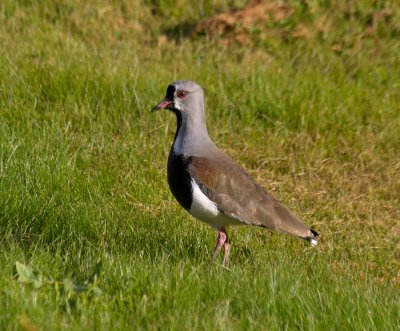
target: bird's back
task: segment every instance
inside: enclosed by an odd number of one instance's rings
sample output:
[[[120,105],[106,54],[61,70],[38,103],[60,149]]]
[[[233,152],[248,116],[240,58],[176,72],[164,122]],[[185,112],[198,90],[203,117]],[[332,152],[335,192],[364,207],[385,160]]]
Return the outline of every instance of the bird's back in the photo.
[[[198,184],[202,191],[209,199],[215,203],[218,209],[223,213],[238,220],[242,223],[261,226],[280,231],[300,237],[307,238],[312,235],[309,229],[298,217],[262,188],[251,176],[229,157],[215,146],[207,152],[207,156],[203,155],[197,156],[191,156],[187,166],[189,174]]]

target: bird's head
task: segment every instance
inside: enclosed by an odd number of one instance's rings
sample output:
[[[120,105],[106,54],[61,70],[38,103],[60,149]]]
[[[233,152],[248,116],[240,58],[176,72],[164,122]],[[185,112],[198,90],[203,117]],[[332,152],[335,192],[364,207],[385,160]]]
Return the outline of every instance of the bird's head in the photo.
[[[202,87],[196,83],[192,81],[186,80],[181,81],[177,81],[170,84],[167,88],[166,95],[164,99],[150,111],[154,112],[160,109],[168,109],[176,113],[185,114],[185,116],[190,116],[190,113],[199,111],[204,113],[204,96]]]

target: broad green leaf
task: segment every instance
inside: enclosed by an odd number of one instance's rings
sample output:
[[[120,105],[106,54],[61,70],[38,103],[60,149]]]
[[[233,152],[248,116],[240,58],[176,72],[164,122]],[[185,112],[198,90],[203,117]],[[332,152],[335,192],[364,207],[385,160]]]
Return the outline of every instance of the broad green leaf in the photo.
[[[75,293],[75,288],[76,286],[72,280],[68,279],[64,279],[63,282],[63,286],[65,293],[69,296],[74,293]]]
[[[18,281],[22,283],[32,284],[35,288],[40,288],[43,284],[43,279],[42,275],[37,272],[34,271],[29,267],[17,261],[16,264],[16,269],[18,276]]]

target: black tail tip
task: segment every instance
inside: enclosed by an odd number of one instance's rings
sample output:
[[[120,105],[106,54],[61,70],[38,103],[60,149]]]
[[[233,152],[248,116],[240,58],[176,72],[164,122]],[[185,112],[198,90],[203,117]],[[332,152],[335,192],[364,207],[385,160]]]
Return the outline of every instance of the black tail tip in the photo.
[[[318,243],[318,238],[319,236],[317,232],[311,229],[310,228],[310,232],[312,233],[312,236],[308,237],[307,240],[311,245],[312,246],[316,246]]]

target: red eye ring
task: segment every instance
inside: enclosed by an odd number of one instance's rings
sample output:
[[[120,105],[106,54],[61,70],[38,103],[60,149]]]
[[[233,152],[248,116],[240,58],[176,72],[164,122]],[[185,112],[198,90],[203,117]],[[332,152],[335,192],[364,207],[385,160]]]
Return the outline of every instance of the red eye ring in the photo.
[[[181,99],[187,96],[188,94],[188,92],[183,90],[179,90],[178,92],[177,90],[177,97]]]

